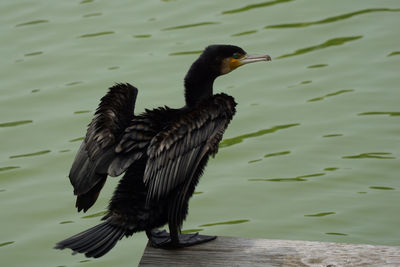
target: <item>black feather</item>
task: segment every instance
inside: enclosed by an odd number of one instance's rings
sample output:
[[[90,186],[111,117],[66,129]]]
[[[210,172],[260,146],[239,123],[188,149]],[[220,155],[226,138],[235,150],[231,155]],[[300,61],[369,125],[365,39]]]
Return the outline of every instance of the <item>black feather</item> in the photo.
[[[121,239],[125,232],[123,228],[111,224],[110,222],[106,221],[94,227],[82,232],[62,241],[58,242],[54,248],[57,249],[63,249],[68,248],[72,249],[76,253],[84,253],[88,257],[98,257],[103,255],[109,251],[116,243],[117,241]]]
[[[96,200],[98,195],[104,184],[107,176],[108,166],[112,161],[115,156],[114,148],[116,141],[120,139],[125,129],[132,120],[137,93],[137,89],[131,85],[127,84],[117,84],[110,88],[108,93],[102,98],[92,121],[89,125],[86,136],[79,149],[71,168],[69,176],[71,183],[74,188],[74,192],[77,196],[76,206],[78,211],[83,210],[85,211],[93,205]]]
[[[246,55],[240,47],[227,45],[216,45],[207,47],[203,54],[194,62],[185,78],[185,106],[177,109],[162,107],[151,110],[147,109],[141,114],[134,116],[134,108],[138,89],[128,84],[117,84],[103,97],[72,165],[69,177],[77,197],[76,205],[79,211],[89,209],[95,202],[108,176],[116,176],[125,173],[118,185],[109,204],[107,213],[103,218],[105,222],[58,243],[55,248],[59,249],[70,248],[77,253],[83,253],[89,257],[100,257],[109,251],[124,236],[129,236],[136,232],[146,230],[147,233],[168,223],[171,233],[171,242],[179,242],[178,235],[188,212],[188,203],[202,174],[210,156],[216,153],[223,134],[235,113],[236,103],[232,97],[222,93],[214,95],[212,86],[216,77],[226,73],[226,61],[235,53]]]

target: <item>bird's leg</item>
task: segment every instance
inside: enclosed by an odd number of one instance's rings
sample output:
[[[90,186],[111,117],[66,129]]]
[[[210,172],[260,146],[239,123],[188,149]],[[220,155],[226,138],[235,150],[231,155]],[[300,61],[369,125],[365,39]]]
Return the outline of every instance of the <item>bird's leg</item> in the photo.
[[[171,245],[173,246],[177,246],[179,243],[179,235],[180,231],[177,226],[170,223],[169,222],[169,227],[171,239]]]
[[[146,230],[146,234],[152,246],[154,247],[166,249],[179,248],[186,247],[214,240],[217,236],[213,236],[199,235],[198,233],[190,234],[178,234],[178,229],[175,227],[170,227],[171,235],[165,230],[151,229],[153,230]]]

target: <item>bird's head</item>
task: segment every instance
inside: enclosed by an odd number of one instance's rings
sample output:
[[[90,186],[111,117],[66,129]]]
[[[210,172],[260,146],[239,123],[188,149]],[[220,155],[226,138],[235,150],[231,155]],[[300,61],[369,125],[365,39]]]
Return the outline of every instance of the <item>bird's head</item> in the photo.
[[[271,57],[267,55],[249,55],[241,47],[230,45],[211,45],[206,48],[196,61],[193,63],[185,77],[185,97],[186,105],[190,107],[195,105],[201,100],[211,96],[213,93],[213,85],[214,81],[218,76],[226,74],[239,67],[246,64],[262,61],[271,61]]]
[[[212,70],[217,76],[229,73],[240,66],[251,63],[262,61],[271,61],[271,57],[267,55],[250,55],[246,53],[243,49],[237,46],[229,45],[211,45],[206,47],[199,59],[204,61]]]

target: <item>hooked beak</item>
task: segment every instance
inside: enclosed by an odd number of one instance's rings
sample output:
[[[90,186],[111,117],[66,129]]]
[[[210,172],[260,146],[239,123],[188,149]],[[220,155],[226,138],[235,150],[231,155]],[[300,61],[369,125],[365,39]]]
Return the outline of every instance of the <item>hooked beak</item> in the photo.
[[[240,65],[245,65],[245,64],[257,62],[262,61],[271,61],[271,57],[268,55],[252,55],[246,54],[243,58],[239,59]]]
[[[227,58],[226,60],[222,66],[223,66],[221,70],[221,75],[224,74],[228,73],[233,70],[243,65],[256,62],[263,61],[271,61],[271,57],[268,55],[251,55],[247,54],[241,58],[237,59],[233,58]]]

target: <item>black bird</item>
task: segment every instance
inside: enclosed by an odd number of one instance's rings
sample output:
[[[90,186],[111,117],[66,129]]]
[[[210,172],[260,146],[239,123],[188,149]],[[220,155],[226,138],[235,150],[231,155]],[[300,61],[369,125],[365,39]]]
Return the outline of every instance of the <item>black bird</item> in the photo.
[[[108,93],[103,97],[88,128],[86,136],[79,149],[69,173],[70,181],[74,188],[77,210],[85,212],[95,203],[108,175],[115,177],[125,172],[110,201],[107,214],[102,218],[102,223],[56,244],[55,249],[71,248],[74,252],[84,253],[88,257],[99,257],[110,251],[123,236],[130,237],[134,232],[145,231],[152,245],[161,248],[176,248],[189,246],[213,240],[217,237],[194,234],[181,234],[180,230],[188,211],[188,202],[193,193],[209,157],[215,155],[224,132],[235,113],[236,104],[232,96],[222,93],[213,95],[213,82],[218,76],[228,73],[242,65],[255,62],[272,60],[268,55],[258,56],[250,56],[240,47],[229,45],[212,45],[207,47],[190,68],[184,80],[186,105],[178,109],[163,107],[147,111],[139,115],[134,115],[134,107],[138,90],[130,84],[117,84],[109,89]],[[156,229],[168,223],[170,233]]]

